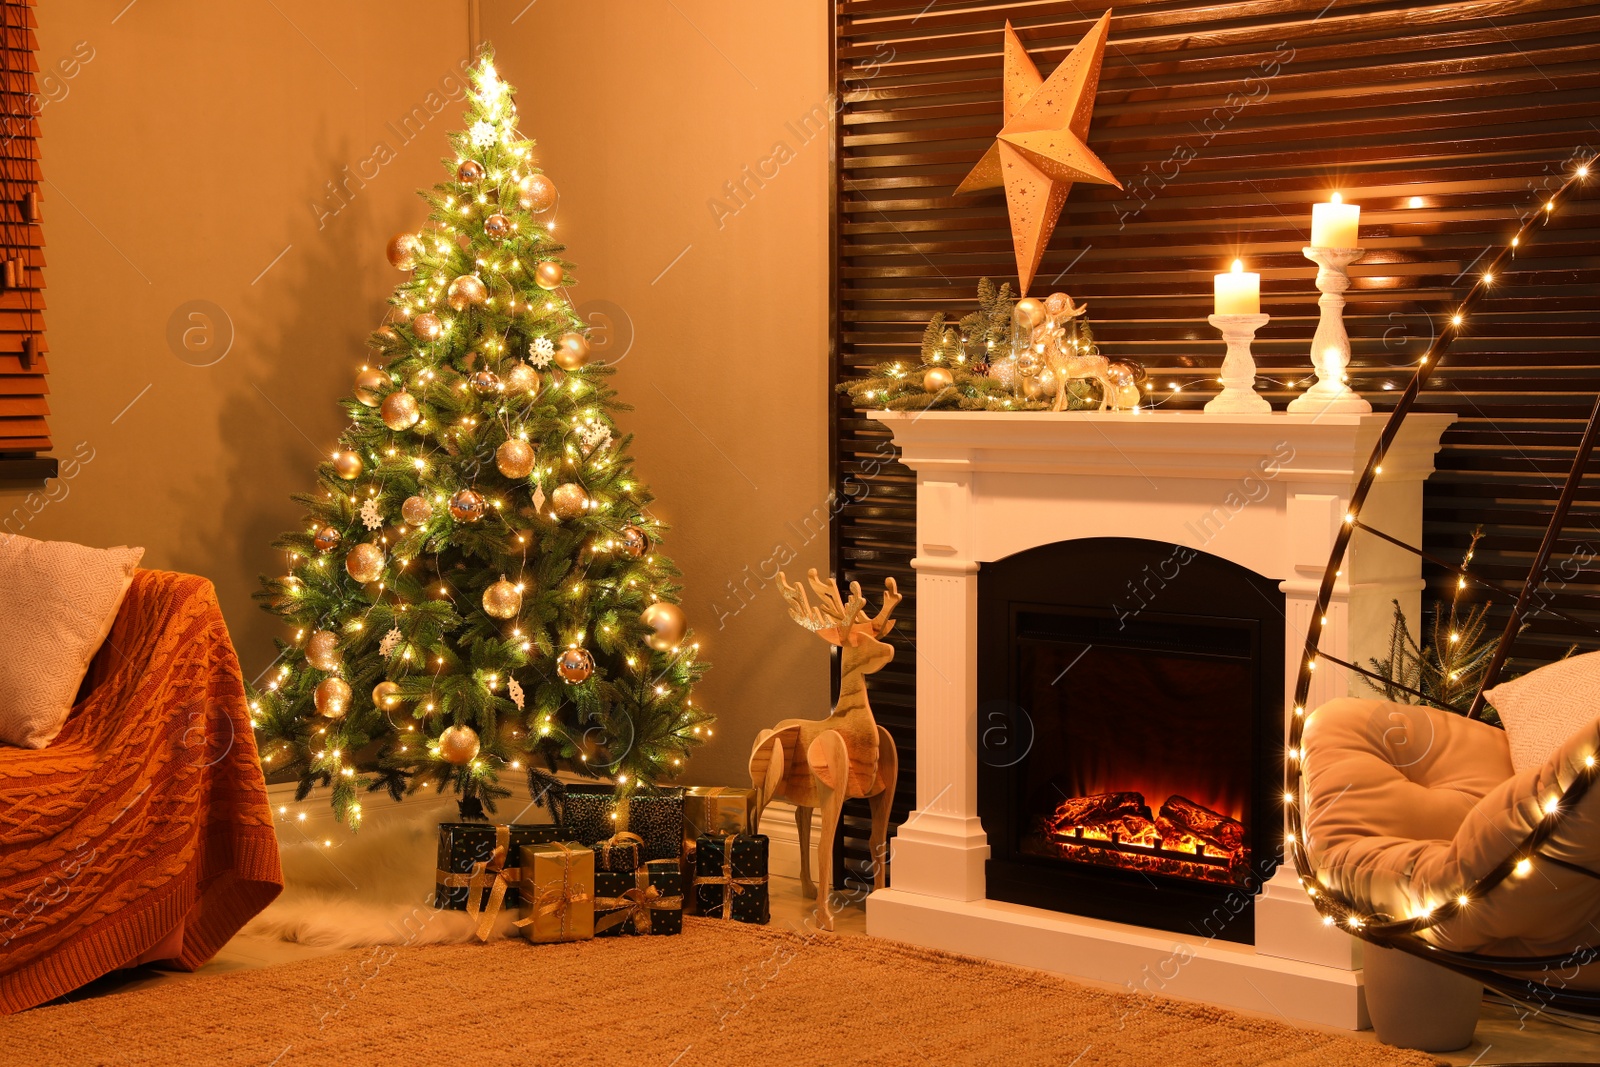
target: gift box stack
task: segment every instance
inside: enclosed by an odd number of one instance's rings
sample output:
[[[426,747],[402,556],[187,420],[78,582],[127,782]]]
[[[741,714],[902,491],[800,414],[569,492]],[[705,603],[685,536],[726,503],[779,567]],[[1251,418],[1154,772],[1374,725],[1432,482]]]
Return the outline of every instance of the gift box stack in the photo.
[[[693,787],[686,791],[684,811],[684,866],[686,882],[694,887],[690,899],[692,910],[707,916],[763,924],[770,920],[770,899],[768,889],[768,838],[750,831],[756,796],[753,789],[726,787]]]
[[[478,937],[486,940],[495,919],[502,907],[516,907],[520,904],[519,884],[522,875],[518,865],[523,847],[556,840],[561,835],[557,827],[537,824],[494,824],[483,822],[458,822],[440,824],[436,876],[435,908],[464,910],[479,921]]]

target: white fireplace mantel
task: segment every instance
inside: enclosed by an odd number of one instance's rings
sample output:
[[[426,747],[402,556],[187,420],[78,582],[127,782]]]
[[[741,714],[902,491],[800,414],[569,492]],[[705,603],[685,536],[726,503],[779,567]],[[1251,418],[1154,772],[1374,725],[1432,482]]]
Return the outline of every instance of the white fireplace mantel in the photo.
[[[1137,537],[1213,554],[1278,582],[1286,597],[1285,716],[1316,594],[1354,484],[1387,420],[1385,414],[1215,415],[1144,411],[1062,413],[879,412],[873,415],[892,431],[903,461],[917,475],[917,808],[896,833],[889,886],[868,899],[868,933],[1127,986],[1355,1029],[1367,1026],[1358,942],[1323,925],[1288,867],[1281,868],[1256,900],[1256,942],[1253,946],[1207,940],[986,899],[984,870],[990,847],[977,813],[977,575],[983,565],[1040,545],[1091,537]],[[1417,557],[1371,538],[1358,538],[1338,580],[1321,648],[1358,664],[1385,647],[1395,599],[1415,618],[1421,585]],[[1391,447],[1361,519],[1410,544],[1420,544],[1423,483],[1452,414],[1412,414]],[[1319,670],[1311,704],[1357,689],[1341,671]]]

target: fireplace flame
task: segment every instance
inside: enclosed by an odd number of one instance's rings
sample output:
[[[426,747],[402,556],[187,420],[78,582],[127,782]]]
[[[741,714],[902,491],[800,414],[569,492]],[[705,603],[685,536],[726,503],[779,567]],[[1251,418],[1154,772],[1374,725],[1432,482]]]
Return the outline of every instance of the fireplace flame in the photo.
[[[1066,798],[1045,821],[1046,839],[1058,856],[1105,865],[1226,882],[1235,881],[1237,873],[1248,869],[1249,855],[1243,823],[1178,794],[1171,795],[1153,815],[1141,792],[1125,791]]]

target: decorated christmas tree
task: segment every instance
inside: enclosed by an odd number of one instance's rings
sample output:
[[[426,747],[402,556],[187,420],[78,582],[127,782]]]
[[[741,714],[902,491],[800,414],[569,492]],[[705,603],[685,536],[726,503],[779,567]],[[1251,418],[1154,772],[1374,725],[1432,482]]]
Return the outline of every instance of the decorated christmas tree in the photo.
[[[431,209],[426,224],[389,242],[388,260],[407,275],[391,297],[392,313],[371,338],[376,354],[357,374],[339,447],[317,471],[318,491],[294,498],[307,509],[303,525],[274,543],[286,554],[287,574],[264,581],[263,602],[291,626],[278,660],[250,696],[268,769],[297,774],[301,796],[327,785],[338,817],[358,823],[362,792],[386,788],[396,799],[426,784],[454,790],[472,815],[510,793],[508,778],[523,779],[539,797],[560,767],[613,776],[624,792],[673,775],[691,747],[710,735],[712,719],[692,703],[691,688],[704,669],[677,602],[676,569],[657,547],[663,531],[611,417],[623,409],[607,381],[613,370],[591,360],[584,324],[565,294],[575,280],[550,231],[557,188],[534,164],[533,143],[519,135],[512,89],[498,78],[487,51],[472,73],[466,131],[452,135],[447,179],[422,194]]]

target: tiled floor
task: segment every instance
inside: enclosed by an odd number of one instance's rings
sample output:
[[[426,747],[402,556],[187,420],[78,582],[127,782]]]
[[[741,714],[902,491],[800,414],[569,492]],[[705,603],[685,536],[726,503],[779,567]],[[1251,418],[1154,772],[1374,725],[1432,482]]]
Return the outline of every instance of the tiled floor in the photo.
[[[1513,1009],[1485,1003],[1473,1046],[1444,1057],[1451,1064],[1485,1067],[1494,1064],[1543,1063],[1600,1063],[1600,1035],[1569,1028],[1543,1018],[1522,1021]],[[108,976],[66,998],[73,1000],[128,991],[164,982],[187,981],[231,971],[271,966],[324,954],[330,950],[240,935],[229,942],[212,962],[191,974],[143,968]],[[798,880],[776,877],[772,878],[772,923],[808,932],[816,929],[815,901],[803,897]],[[866,935],[865,908],[855,902],[835,913],[835,932],[848,935]],[[1356,1037],[1376,1041],[1370,1030]],[[1109,984],[1103,984],[1109,991],[1121,988]]]

